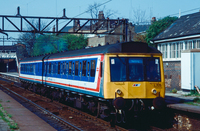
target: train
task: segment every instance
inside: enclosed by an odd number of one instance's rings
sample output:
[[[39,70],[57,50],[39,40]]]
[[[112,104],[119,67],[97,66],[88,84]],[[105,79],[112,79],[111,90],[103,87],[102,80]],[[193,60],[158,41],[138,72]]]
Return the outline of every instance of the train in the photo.
[[[165,108],[165,82],[162,56],[161,52],[145,43],[139,42],[121,42],[123,43],[110,44],[103,46],[94,47],[90,48],[71,51],[65,51],[52,54],[47,54],[35,57],[30,57],[19,61],[19,77],[22,84],[25,88],[49,97],[53,100],[55,100],[68,103],[79,109],[87,110],[101,118],[110,118],[111,115],[113,120],[119,123],[126,122],[127,114],[145,110],[159,110]]]

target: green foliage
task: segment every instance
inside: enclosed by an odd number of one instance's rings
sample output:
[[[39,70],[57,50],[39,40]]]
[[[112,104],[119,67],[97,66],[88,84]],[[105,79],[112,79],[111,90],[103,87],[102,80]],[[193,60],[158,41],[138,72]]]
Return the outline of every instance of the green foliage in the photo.
[[[7,114],[7,112],[3,109],[1,103],[0,105],[1,109],[0,110],[0,119],[1,119],[7,123],[9,124],[7,125],[11,128],[9,129],[19,129],[18,124],[11,120],[11,121],[5,116],[9,116],[7,117],[12,118],[12,115],[11,114]]]
[[[172,93],[177,93],[177,89],[174,88],[171,92]]]
[[[165,17],[163,19],[159,19],[159,20],[154,22],[149,28],[147,31],[146,40],[149,45],[151,45],[150,41],[160,33],[168,27],[175,21],[179,18],[175,17],[172,17],[169,16]]]
[[[134,41],[137,42],[142,42],[147,43],[146,40],[146,35],[136,34],[134,37]]]
[[[194,102],[200,103],[200,98],[198,97],[197,97],[193,99],[193,103]]]
[[[85,36],[81,35],[75,35],[67,34],[62,37],[68,45],[68,50],[72,50],[81,49],[87,46],[87,39],[83,37]]]
[[[19,128],[17,123],[8,123],[8,124],[11,130],[12,129],[18,129]]]
[[[77,36],[79,35],[73,35],[67,34],[65,35],[58,36],[52,35],[46,35],[40,36],[36,39],[36,43],[34,45],[33,51],[32,55],[35,56],[42,55],[48,53],[54,53],[68,50],[72,50],[79,49],[83,48],[87,46],[87,39],[85,39],[83,35]]]
[[[189,94],[185,95],[188,96],[200,96],[200,94],[195,90],[191,90]]]
[[[65,50],[67,49],[67,45],[62,38],[59,37],[54,35],[45,35],[37,37],[36,42],[34,45],[33,50],[32,56],[33,54],[33,56],[42,55],[48,53],[54,53]]]

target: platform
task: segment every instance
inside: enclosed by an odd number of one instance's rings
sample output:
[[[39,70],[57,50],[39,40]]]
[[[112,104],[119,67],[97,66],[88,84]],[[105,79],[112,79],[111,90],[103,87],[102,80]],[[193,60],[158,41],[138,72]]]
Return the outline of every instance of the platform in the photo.
[[[19,128],[20,131],[56,131],[56,129],[55,129],[43,120],[33,113],[26,108],[11,97],[5,93],[1,90],[0,91],[0,103],[4,109],[7,113],[12,115],[12,120],[13,120],[18,124]],[[7,131],[8,126],[4,124],[3,125],[3,121],[2,124],[0,122],[0,131]],[[4,129],[6,130],[3,130]]]
[[[0,74],[5,75],[11,76],[14,77],[19,77],[19,73],[15,72],[0,72]]]
[[[180,93],[165,93],[165,100],[167,104],[167,107],[170,108],[179,110],[184,111],[195,113],[200,114],[200,105],[198,106],[186,104],[188,102],[193,102],[193,99],[197,97],[195,96],[186,96],[184,93],[184,92]]]

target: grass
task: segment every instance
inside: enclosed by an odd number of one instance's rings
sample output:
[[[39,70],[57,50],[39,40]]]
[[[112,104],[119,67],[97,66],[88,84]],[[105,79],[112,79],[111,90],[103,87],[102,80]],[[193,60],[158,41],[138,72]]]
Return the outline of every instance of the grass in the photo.
[[[11,114],[7,114],[7,113],[3,108],[1,104],[0,105],[0,109],[1,107],[0,112],[0,119],[4,120],[7,124],[8,123],[9,128],[12,130],[18,129],[19,128],[17,123],[16,123],[12,120],[8,118],[12,118],[12,115]]]
[[[198,97],[197,97],[193,99],[193,102],[186,102],[186,104],[197,106],[200,106],[200,98]]]
[[[200,96],[200,94],[195,90],[191,90],[189,94],[185,95],[186,96]]]

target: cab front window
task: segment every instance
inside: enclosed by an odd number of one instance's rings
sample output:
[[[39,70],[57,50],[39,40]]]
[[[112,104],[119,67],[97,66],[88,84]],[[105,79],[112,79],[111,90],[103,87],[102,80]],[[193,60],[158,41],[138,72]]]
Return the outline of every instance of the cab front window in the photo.
[[[111,77],[111,81],[115,82],[120,81],[160,81],[160,65],[159,58],[149,57],[111,57],[110,60],[110,67]]]

